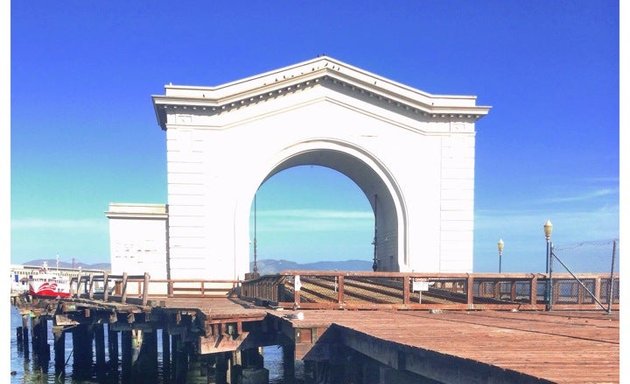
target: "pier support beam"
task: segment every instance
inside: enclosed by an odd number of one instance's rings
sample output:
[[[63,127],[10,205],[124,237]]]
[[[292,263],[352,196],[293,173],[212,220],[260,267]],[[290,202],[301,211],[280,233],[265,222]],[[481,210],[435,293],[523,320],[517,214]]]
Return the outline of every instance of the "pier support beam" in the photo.
[[[22,333],[23,337],[22,337],[24,352],[24,358],[28,360],[29,354],[29,316],[27,315],[22,315]]]
[[[91,376],[91,372],[93,360],[92,338],[93,340],[92,326],[87,324],[79,324],[72,330],[73,350],[73,376],[80,378],[86,378]]]
[[[295,344],[282,344],[283,360],[283,382],[286,384],[295,384]]]
[[[119,347],[118,332],[113,330],[111,324],[108,324],[108,347],[109,363],[109,367],[110,371],[117,372],[119,363]]]
[[[65,374],[65,334],[62,327],[53,327],[54,344],[55,366],[55,375],[58,376],[61,374],[62,378]]]
[[[162,361],[163,377],[170,377],[171,365],[171,356],[170,335],[165,328],[161,330],[162,340]]]
[[[99,376],[104,374],[106,369],[105,356],[104,328],[102,324],[96,324],[93,326],[94,336],[94,342],[96,357],[96,371]]]
[[[42,362],[48,361],[50,357],[50,350],[49,346],[47,342],[47,321],[46,317],[42,316],[37,316],[32,319],[32,343],[33,351],[38,357]]]
[[[157,335],[156,331],[152,330],[150,331],[143,331],[142,336],[142,341],[138,357],[134,365],[134,371],[137,377],[142,377],[142,382],[157,382],[158,380],[157,342]]]
[[[226,353],[216,353],[215,376],[215,384],[228,384],[228,373],[227,375],[228,367],[228,361]]]
[[[188,352],[185,344],[182,340],[182,337],[179,335],[173,335],[173,361],[174,365],[173,370],[175,381],[176,383],[180,383],[184,382],[188,368]]]
[[[131,330],[127,331],[121,331],[121,361],[122,375],[123,381],[127,381],[131,378],[132,366],[132,356],[133,352],[132,347],[132,331]]]

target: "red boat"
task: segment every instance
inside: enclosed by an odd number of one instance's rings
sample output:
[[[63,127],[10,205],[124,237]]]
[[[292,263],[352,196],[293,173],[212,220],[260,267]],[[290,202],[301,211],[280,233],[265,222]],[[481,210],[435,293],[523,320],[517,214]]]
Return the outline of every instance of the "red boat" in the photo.
[[[43,266],[39,271],[39,273],[32,275],[29,279],[29,293],[35,297],[58,298],[65,298],[70,297],[70,286],[68,278],[57,273],[50,272],[45,262]]]

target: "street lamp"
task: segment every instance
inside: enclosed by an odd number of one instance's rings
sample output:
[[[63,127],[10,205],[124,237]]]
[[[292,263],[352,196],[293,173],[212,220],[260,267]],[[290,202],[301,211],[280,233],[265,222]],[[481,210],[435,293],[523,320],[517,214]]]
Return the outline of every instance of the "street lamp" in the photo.
[[[548,274],[545,292],[547,306],[547,310],[551,310],[552,306],[551,302],[553,297],[551,276],[552,272],[552,257],[551,253],[552,247],[551,236],[553,229],[553,225],[550,220],[547,220],[543,226],[545,235],[547,248],[546,259],[546,273]]]
[[[501,273],[501,263],[504,246],[504,242],[501,237],[498,242],[497,244],[499,259],[499,273]]]

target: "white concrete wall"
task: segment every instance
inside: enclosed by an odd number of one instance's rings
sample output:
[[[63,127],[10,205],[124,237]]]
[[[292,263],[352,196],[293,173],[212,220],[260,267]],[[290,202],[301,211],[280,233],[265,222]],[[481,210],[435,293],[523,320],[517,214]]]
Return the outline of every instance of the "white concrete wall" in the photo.
[[[401,265],[401,271],[472,271],[472,227],[474,151],[474,135],[467,133],[456,140],[450,132],[424,133],[399,127],[393,122],[355,111],[317,95],[328,90],[310,90],[318,101],[267,115],[263,118],[249,120],[224,130],[191,128],[181,123],[170,126],[167,132],[168,164],[168,194],[170,214],[170,253],[173,276],[197,278],[201,274],[210,278],[243,277],[248,268],[249,252],[248,239],[239,238],[240,249],[236,249],[235,211],[239,205],[247,209],[247,221],[253,192],[278,162],[277,155],[300,143],[329,140],[350,143],[357,148],[372,154],[384,165],[402,192],[408,220],[406,230],[408,236],[400,251],[406,250],[407,265]],[[467,183],[461,189],[457,182]],[[324,143],[319,148],[328,148]]]
[[[131,275],[138,275],[148,272],[152,279],[167,279],[167,219],[165,205],[129,204],[110,204],[110,210],[106,213],[109,219],[111,270],[111,274],[121,274],[125,272]]]
[[[475,119],[487,113],[489,107],[476,107],[474,97],[429,95],[343,66],[335,68],[346,77],[316,77],[317,70],[322,70],[322,61],[313,64],[312,72],[302,71],[300,66],[214,88],[169,86],[165,95],[154,97],[159,123],[166,130],[167,148],[170,265],[172,278],[241,279],[249,269],[249,213],[255,191],[265,178],[285,161],[306,151],[329,150],[339,151],[359,159],[376,175],[393,198],[389,218],[398,224],[396,263],[401,271],[433,272],[472,272],[474,178]],[[308,80],[309,85],[298,87],[299,76]],[[385,227],[380,236],[388,237],[388,223]],[[279,79],[286,78],[284,88],[278,84]],[[383,244],[382,253],[389,252]]]

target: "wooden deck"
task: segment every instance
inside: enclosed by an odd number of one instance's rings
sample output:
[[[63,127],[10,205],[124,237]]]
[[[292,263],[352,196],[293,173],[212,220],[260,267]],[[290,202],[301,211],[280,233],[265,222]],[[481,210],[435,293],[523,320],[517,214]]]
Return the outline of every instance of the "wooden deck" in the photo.
[[[362,366],[378,366],[381,375],[412,375],[411,383],[418,374],[438,382],[461,383],[618,383],[620,363],[618,275],[614,282],[599,275],[582,276],[594,290],[594,297],[589,297],[577,283],[560,277],[553,283],[566,288],[557,290],[552,299],[555,311],[545,312],[544,277],[535,274],[503,275],[443,274],[439,275],[388,273],[371,274],[303,272],[265,277],[247,282],[225,281],[151,281],[149,276],[88,276],[75,279],[72,299],[26,301],[23,318],[52,318],[58,334],[67,332],[90,341],[89,325],[107,323],[109,331],[122,334],[127,342],[122,359],[123,374],[130,371],[130,330],[153,331],[159,329],[170,336],[174,351],[186,344],[199,355],[219,356],[266,345],[282,345],[292,351],[288,354],[311,364],[337,364],[341,350],[356,357]],[[55,341],[55,363],[64,366],[63,337]],[[435,284],[421,296],[412,286],[417,279]],[[302,276],[302,291],[294,289],[298,276]],[[46,322],[34,321],[33,325],[45,330]],[[597,298],[606,304],[610,296],[609,315]],[[182,359],[178,354],[172,353],[171,360]],[[102,345],[98,348],[102,361],[104,354]],[[304,316],[301,321],[294,317],[301,312]]]
[[[344,342],[377,360],[383,352],[377,345],[382,344],[393,351],[401,351],[411,356],[415,353],[426,356],[426,352],[433,352],[444,357],[451,364],[462,363],[464,367],[470,367],[471,372],[487,372],[489,367],[497,367],[508,372],[519,372],[542,382],[569,383],[619,383],[619,314],[608,315],[602,312],[497,312],[493,311],[432,313],[415,311],[303,311],[304,320],[289,320],[294,328],[320,328],[334,325],[342,330]],[[428,364],[417,373],[425,375],[433,368],[435,380],[446,379],[447,373],[440,372],[442,368]],[[405,369],[412,369],[413,364],[408,361]],[[281,312],[275,312],[275,316],[286,316]]]
[[[221,322],[225,319],[239,318],[247,322],[264,318],[267,314],[290,324],[292,329],[317,329],[319,338],[331,325],[344,334],[345,342],[358,349],[366,348],[363,344],[376,346],[380,345],[412,355],[416,352],[432,352],[446,357],[450,363],[465,362],[474,362],[470,370],[483,372],[494,367],[513,373],[517,372],[544,382],[565,383],[619,383],[619,313],[607,314],[602,311],[515,312],[507,311],[438,311],[434,313],[427,311],[365,311],[325,310],[281,311],[258,307],[236,299],[207,299],[197,300],[170,298],[163,302],[166,309],[197,308],[205,314],[208,322]],[[299,311],[305,316],[303,320],[292,319]],[[303,355],[313,345],[303,345]],[[370,351],[360,350],[360,352],[370,356]]]

